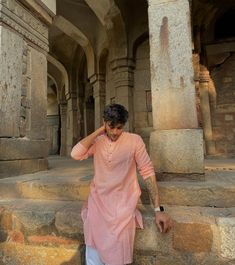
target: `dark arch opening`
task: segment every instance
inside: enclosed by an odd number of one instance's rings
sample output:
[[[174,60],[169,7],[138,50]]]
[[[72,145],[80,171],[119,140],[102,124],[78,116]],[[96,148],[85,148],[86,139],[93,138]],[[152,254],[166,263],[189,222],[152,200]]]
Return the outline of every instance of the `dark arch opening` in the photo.
[[[234,8],[230,10],[229,10],[221,17],[216,21],[215,26],[215,39],[217,40],[222,39],[235,38],[235,26],[234,28],[235,22],[235,8]]]

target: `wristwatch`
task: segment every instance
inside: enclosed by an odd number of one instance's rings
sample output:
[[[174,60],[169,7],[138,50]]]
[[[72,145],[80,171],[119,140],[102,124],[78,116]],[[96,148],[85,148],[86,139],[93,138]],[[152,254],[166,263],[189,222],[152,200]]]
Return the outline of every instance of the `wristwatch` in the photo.
[[[162,206],[154,208],[154,212],[163,212],[164,211],[164,207]]]

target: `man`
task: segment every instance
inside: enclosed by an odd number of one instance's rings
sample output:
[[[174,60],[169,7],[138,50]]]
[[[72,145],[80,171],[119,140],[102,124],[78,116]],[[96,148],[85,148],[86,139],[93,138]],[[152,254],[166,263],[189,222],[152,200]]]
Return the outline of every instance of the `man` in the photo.
[[[172,228],[172,220],[168,215],[161,211],[159,196],[154,169],[146,150],[144,143],[141,137],[135,134],[124,132],[123,128],[128,118],[128,112],[122,105],[116,104],[111,104],[105,108],[103,117],[104,121],[104,125],[82,140],[72,149],[71,156],[77,160],[82,160],[92,156],[94,157],[94,177],[90,187],[90,192],[87,206],[82,209],[82,217],[84,224],[84,231],[86,247],[86,259],[87,265],[122,265],[132,263],[135,231],[137,226],[143,228],[142,216],[136,208],[141,191],[137,180],[136,169],[137,167],[144,180],[154,207],[156,223],[161,233],[165,233]]]

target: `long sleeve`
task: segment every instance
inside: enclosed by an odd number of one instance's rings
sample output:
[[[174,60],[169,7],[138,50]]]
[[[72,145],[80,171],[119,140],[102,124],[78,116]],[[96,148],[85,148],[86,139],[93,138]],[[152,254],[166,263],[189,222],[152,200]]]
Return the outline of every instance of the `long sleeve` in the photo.
[[[71,157],[76,160],[82,160],[86,159],[94,154],[95,148],[95,143],[88,149],[83,146],[79,141],[73,148],[71,152]]]
[[[155,173],[152,161],[151,161],[146,149],[145,145],[141,137],[139,135],[137,138],[137,143],[135,153],[135,160],[137,164],[137,167],[143,179],[145,179],[151,176],[155,175]]]

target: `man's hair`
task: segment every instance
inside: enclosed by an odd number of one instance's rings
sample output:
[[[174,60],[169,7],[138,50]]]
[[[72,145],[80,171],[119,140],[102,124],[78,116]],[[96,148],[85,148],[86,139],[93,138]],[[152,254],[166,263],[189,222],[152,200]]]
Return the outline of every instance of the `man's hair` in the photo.
[[[119,104],[110,104],[105,107],[103,117],[104,121],[109,123],[109,125],[113,127],[118,125],[119,124],[123,124],[123,125],[127,122],[128,118],[128,112],[125,108],[125,107]]]

